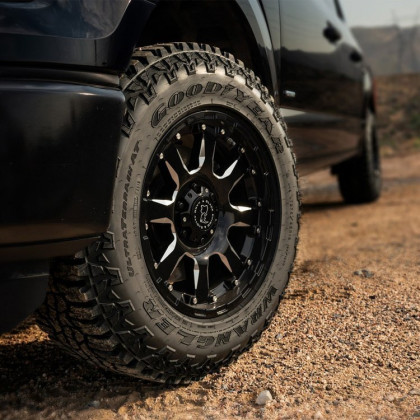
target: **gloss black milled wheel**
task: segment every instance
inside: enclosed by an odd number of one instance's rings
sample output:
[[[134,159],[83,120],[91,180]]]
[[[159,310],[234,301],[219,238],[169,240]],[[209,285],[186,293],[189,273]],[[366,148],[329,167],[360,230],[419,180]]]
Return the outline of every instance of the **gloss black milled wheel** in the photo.
[[[232,361],[257,340],[274,315],[292,270],[298,236],[299,200],[295,163],[280,115],[266,89],[258,78],[230,55],[215,48],[193,44],[169,44],[138,50],[121,82],[127,105],[117,166],[113,200],[113,211],[108,231],[98,240],[70,261],[57,261],[54,266],[47,301],[41,311],[41,321],[44,329],[67,349],[99,366],[121,373],[159,382],[184,383],[201,377]]]
[[[258,288],[260,281],[254,271],[266,266],[273,256],[277,241],[280,223],[280,196],[274,164],[260,135],[250,124],[239,115],[227,110],[207,110],[187,115],[167,133],[158,146],[146,174],[142,198],[141,235],[142,246],[149,270],[158,289],[164,298],[179,311],[187,315],[204,318],[216,317],[244,304],[253,295],[252,291]]]

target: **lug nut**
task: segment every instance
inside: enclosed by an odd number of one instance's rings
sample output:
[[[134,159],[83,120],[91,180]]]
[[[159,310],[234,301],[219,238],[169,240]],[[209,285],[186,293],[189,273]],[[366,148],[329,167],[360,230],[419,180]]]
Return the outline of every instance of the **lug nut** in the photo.
[[[179,209],[183,209],[184,205],[185,204],[181,201],[180,200],[177,204],[177,208]]]
[[[239,280],[235,279],[234,281],[234,285],[237,286],[239,285]]]
[[[251,266],[252,262],[252,260],[250,259],[247,260],[247,265],[250,266]]]
[[[217,296],[213,296],[212,299],[213,303],[216,303],[217,301]]]
[[[176,137],[177,140],[180,140],[181,138],[181,137],[180,133],[177,133],[175,137]]]
[[[146,195],[148,198],[150,195],[150,190],[147,190]]]
[[[201,127],[203,131],[206,130],[206,125],[204,124],[203,123]]]
[[[258,207],[262,207],[262,205],[261,201],[258,201],[257,204]]]
[[[255,169],[252,169],[251,172],[252,175],[256,175],[256,173]]]
[[[154,264],[154,268],[157,269],[158,268],[158,264],[156,261]]]
[[[198,303],[196,302],[198,302],[196,297],[195,296],[192,300],[192,302],[194,305]]]
[[[220,132],[223,136],[225,134],[225,130],[223,129],[222,128]]]
[[[241,153],[245,153],[245,148],[242,147],[240,150]]]
[[[260,227],[257,227],[256,229],[256,233],[259,234],[261,233],[261,231]]]
[[[211,236],[212,235],[214,234],[214,230],[212,228],[210,231]]]
[[[182,220],[185,224],[187,222],[187,218],[185,217],[183,217]]]
[[[162,153],[160,153],[159,158],[162,160],[164,158],[164,154]]]
[[[174,285],[170,284],[168,285],[168,289],[170,292],[173,291],[173,286]]]
[[[182,233],[183,236],[186,237],[187,237],[187,233],[188,234],[186,230],[183,230]]]
[[[147,223],[145,224],[145,228],[147,231],[149,227]]]

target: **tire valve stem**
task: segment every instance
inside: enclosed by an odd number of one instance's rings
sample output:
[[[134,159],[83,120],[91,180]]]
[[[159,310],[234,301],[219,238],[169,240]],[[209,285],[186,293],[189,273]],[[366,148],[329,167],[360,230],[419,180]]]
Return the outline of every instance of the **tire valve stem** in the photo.
[[[196,302],[198,302],[196,297],[195,296],[192,300],[192,302],[194,305],[198,303]]]

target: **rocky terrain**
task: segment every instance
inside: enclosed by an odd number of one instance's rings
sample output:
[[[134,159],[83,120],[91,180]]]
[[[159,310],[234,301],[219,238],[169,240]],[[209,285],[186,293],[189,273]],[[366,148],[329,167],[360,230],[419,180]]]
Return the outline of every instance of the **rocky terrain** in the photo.
[[[0,337],[0,419],[237,419],[241,418],[286,419],[407,419],[420,417],[420,282],[420,154],[384,160],[384,194],[377,203],[359,206],[344,205],[339,197],[335,181],[326,171],[301,180],[304,193],[303,222],[297,263],[284,299],[271,325],[257,344],[236,362],[199,382],[184,387],[166,387],[103,372],[70,357],[52,344],[30,318],[14,331]]]

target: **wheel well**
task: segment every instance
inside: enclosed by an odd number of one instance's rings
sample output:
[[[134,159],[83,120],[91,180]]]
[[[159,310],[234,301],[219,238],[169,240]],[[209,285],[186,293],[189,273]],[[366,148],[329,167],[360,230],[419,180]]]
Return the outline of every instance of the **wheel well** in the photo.
[[[238,59],[242,60],[244,64],[262,78],[263,83],[270,88],[270,82],[264,79],[263,61],[257,43],[247,20],[236,2],[232,1],[220,0],[201,2],[194,0],[173,0],[169,1],[161,1],[152,13],[150,18],[140,36],[137,46],[147,46],[159,43],[178,42],[195,42],[209,44],[231,53]]]

